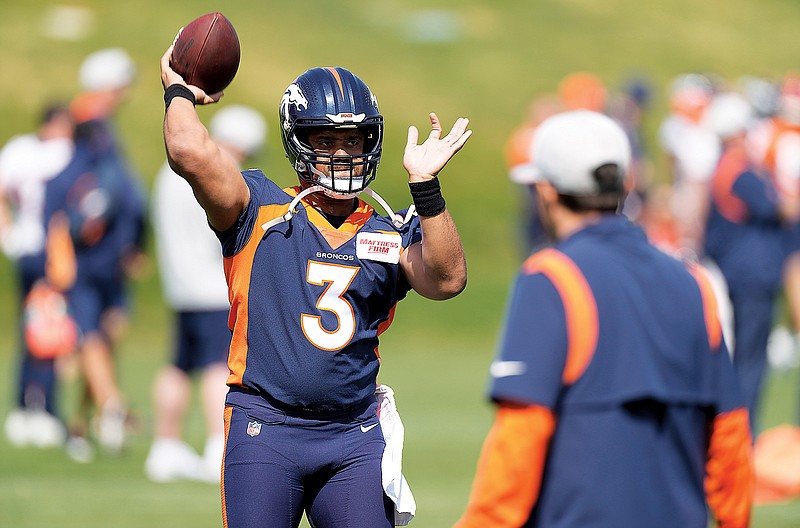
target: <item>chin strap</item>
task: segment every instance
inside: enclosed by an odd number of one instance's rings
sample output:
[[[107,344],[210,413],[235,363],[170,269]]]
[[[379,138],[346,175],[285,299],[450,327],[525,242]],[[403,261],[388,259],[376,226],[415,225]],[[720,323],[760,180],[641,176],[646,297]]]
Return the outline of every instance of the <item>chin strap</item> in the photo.
[[[322,192],[326,189],[321,186],[312,186],[300,192],[291,202],[286,213],[265,223],[261,226],[264,231],[267,231],[271,228],[284,222],[291,220],[291,219],[295,213],[294,209],[303,198],[308,195],[317,192]]]
[[[308,195],[317,192],[322,192],[329,193],[328,189],[318,185],[307,188],[300,192],[290,203],[286,213],[263,224],[261,227],[265,232],[271,228],[284,222],[290,221],[296,212],[295,209],[301,200]],[[408,223],[414,214],[416,214],[415,206],[411,204],[404,218],[397,214],[392,210],[387,202],[376,192],[368,187],[359,192],[348,196],[356,196],[361,193],[365,193],[377,201],[384,209],[392,220],[392,223],[398,228]]]
[[[362,192],[367,194],[377,201],[384,209],[392,220],[393,224],[398,228],[406,224],[416,212],[415,206],[411,205],[408,209],[405,218],[397,214],[392,210],[387,202],[375,191],[370,188],[365,188]]]

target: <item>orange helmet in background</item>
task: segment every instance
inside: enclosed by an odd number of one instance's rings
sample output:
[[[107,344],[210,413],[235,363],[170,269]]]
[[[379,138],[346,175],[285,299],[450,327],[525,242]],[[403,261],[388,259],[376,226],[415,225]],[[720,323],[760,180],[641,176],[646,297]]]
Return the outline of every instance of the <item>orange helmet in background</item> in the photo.
[[[584,109],[602,113],[606,110],[607,94],[607,90],[605,84],[596,76],[587,72],[576,72],[565,76],[559,84],[558,92],[562,102],[566,110],[573,110]]]

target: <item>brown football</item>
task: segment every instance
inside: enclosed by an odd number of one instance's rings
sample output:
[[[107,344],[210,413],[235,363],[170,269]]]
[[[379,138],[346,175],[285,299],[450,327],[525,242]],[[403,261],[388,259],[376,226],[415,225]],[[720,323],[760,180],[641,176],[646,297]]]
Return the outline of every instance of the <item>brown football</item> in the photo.
[[[240,59],[240,45],[237,33],[229,20],[218,11],[200,16],[181,29],[176,38],[171,56],[171,66],[188,84],[200,87],[209,95],[222,91],[230,84],[237,72]]]

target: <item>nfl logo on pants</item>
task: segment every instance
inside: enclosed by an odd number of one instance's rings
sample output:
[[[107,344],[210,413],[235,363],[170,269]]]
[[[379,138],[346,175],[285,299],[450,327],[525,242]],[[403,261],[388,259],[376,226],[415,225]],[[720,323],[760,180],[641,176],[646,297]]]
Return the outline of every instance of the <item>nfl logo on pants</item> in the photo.
[[[255,421],[251,421],[253,422],[248,422],[247,429],[247,434],[252,437],[254,437],[260,434],[262,424]]]

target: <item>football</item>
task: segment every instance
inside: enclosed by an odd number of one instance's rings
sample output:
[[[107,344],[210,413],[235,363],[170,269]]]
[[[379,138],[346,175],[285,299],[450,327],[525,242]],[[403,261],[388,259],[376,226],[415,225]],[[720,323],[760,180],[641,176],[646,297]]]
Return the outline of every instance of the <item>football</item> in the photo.
[[[188,84],[198,86],[210,95],[221,91],[229,85],[237,73],[240,59],[240,45],[238,36],[231,22],[219,11],[200,16],[181,29],[175,39],[170,65]]]

